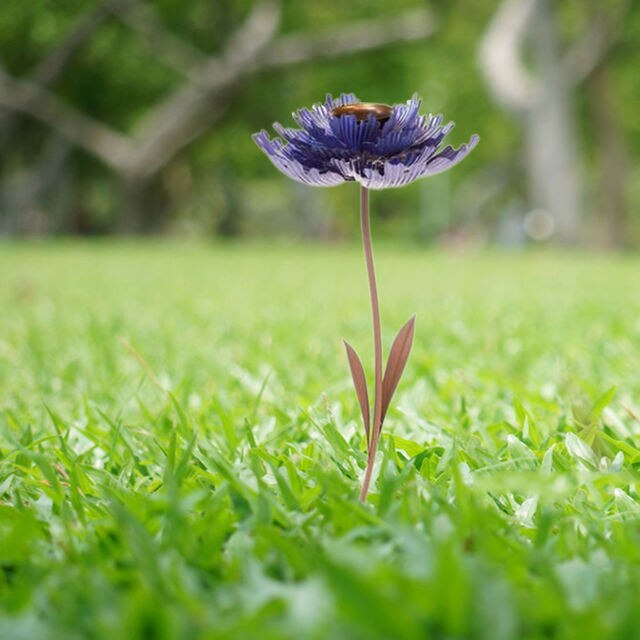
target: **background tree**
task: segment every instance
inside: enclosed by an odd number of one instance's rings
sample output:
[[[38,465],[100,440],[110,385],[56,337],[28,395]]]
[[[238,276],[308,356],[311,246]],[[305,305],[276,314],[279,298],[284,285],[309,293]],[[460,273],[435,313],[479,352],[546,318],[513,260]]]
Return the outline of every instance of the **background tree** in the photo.
[[[392,5],[359,0],[348,3],[209,0],[67,0],[55,3],[0,3],[0,230],[5,233],[76,233],[190,231],[235,235],[293,232],[322,238],[350,233],[356,221],[332,214],[351,204],[352,190],[322,190],[315,195],[285,187],[259,156],[249,135],[299,107],[322,99],[326,92],[354,91],[364,99],[391,102],[405,101],[415,90],[425,97],[425,111],[442,112],[461,124],[452,142],[463,142],[465,131],[477,131],[483,140],[471,159],[453,177],[436,177],[390,196],[381,192],[374,213],[380,233],[417,237],[420,241],[473,239],[526,240],[522,220],[529,209],[540,208],[555,213],[559,237],[568,242],[606,236],[611,244],[633,243],[637,233],[640,196],[634,169],[640,145],[640,118],[637,114],[640,13],[637,0],[613,0],[605,4],[590,0],[483,0],[399,0]],[[506,16],[515,16],[516,29],[501,28]]]
[[[0,105],[13,111],[29,115],[72,144],[93,156],[118,177],[122,191],[122,227],[129,231],[153,231],[165,218],[171,202],[162,185],[162,172],[184,148],[202,135],[224,115],[237,91],[257,72],[323,58],[330,58],[373,49],[397,42],[426,37],[433,29],[425,11],[404,12],[387,19],[360,21],[324,32],[292,34],[276,37],[281,21],[281,4],[271,0],[254,5],[218,52],[206,53],[169,31],[152,7],[137,0],[112,0],[88,9],[76,21],[49,55],[40,61],[25,78],[13,77],[8,71],[0,70]],[[180,76],[180,80],[139,115],[127,134],[104,120],[64,101],[50,89],[81,47],[99,31],[108,19],[131,32],[122,37],[150,49],[156,61]],[[16,118],[5,117],[5,130]],[[38,189],[29,189],[36,196]]]
[[[607,62],[621,33],[620,26],[631,6],[626,0],[611,3],[592,11],[586,27],[568,47],[562,47],[553,4],[550,0],[504,0],[492,18],[481,42],[480,57],[489,88],[499,104],[518,116],[523,131],[525,162],[531,206],[543,209],[553,216],[559,238],[566,243],[576,243],[580,238],[582,212],[584,208],[575,93],[582,82],[591,82],[594,103],[596,138],[601,157],[599,165],[602,172],[600,205],[609,222],[609,241],[618,247],[623,242],[625,217],[622,137],[616,126],[613,114],[612,87],[607,85]],[[531,72],[525,62],[527,48],[532,54],[535,70]]]

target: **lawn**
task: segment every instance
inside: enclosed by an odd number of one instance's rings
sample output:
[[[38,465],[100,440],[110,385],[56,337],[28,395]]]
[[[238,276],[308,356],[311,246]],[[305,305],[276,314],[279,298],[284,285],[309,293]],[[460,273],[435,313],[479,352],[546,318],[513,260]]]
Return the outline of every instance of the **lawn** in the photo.
[[[371,333],[364,267],[359,247],[106,243],[0,245],[0,638],[34,640],[53,638],[307,639],[632,639],[640,635],[640,258],[561,253],[451,255],[409,247],[377,246],[385,349],[402,323],[417,311],[416,343],[385,426],[377,473],[366,506],[357,501],[366,459],[364,436],[340,338],[348,338],[371,371]]]

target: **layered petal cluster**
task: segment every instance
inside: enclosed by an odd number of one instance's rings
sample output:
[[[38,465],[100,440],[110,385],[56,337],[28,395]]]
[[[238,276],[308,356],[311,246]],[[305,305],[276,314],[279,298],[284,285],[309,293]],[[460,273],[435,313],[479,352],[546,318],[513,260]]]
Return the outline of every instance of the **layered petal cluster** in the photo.
[[[442,115],[419,115],[421,100],[416,95],[405,104],[392,105],[388,118],[381,119],[371,112],[365,119],[351,113],[336,114],[340,107],[361,104],[354,94],[343,94],[337,100],[327,95],[325,102],[301,109],[292,115],[300,128],[287,128],[278,123],[272,125],[280,137],[270,138],[265,130],[253,135],[253,139],[279,170],[298,182],[316,186],[332,186],[348,181],[356,181],[371,190],[403,186],[419,178],[443,172],[461,161],[476,145],[479,139],[475,134],[469,141],[456,149],[450,146],[440,147],[443,139],[455,124],[451,122],[442,126]]]

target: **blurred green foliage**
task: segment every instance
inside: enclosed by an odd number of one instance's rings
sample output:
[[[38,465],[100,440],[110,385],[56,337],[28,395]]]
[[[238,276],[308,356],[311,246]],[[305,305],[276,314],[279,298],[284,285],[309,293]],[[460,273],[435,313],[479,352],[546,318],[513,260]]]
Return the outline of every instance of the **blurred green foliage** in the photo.
[[[421,2],[416,0],[331,2],[284,0],[280,33],[313,33],[370,18],[392,17],[404,10],[424,7],[431,11],[435,24],[435,33],[421,42],[391,45],[375,51],[297,65],[249,77],[235,93],[222,119],[178,156],[162,173],[160,191],[168,193],[172,216],[164,226],[174,230],[230,234],[291,232],[333,236],[348,234],[355,226],[355,189],[302,190],[284,180],[254,146],[249,135],[277,120],[289,124],[291,111],[320,100],[329,92],[353,91],[364,100],[402,102],[416,92],[424,97],[424,109],[458,122],[450,141],[456,145],[479,132],[482,144],[450,175],[440,176],[399,191],[376,194],[374,212],[385,232],[428,239],[461,226],[483,234],[490,233],[506,209],[527,197],[522,165],[523,146],[518,119],[504,112],[489,95],[477,59],[479,39],[499,4],[496,0],[460,0]],[[73,57],[52,90],[87,115],[127,132],[154,105],[184,80],[161,60],[156,51],[122,21],[111,16]],[[11,1],[0,4],[0,59],[13,76],[24,77],[55,48],[82,15],[96,4],[84,0],[36,0],[25,2]],[[59,195],[47,198],[48,231],[69,231],[73,210],[81,211],[92,231],[117,229],[122,211],[118,181],[95,159],[75,149],[65,166],[65,179],[57,185],[73,194],[58,206]],[[637,73],[640,36],[640,10],[634,1],[605,61],[613,77],[615,111],[622,131],[630,169],[626,194],[629,211],[637,224],[640,199],[637,160],[640,143],[640,117]],[[220,51],[255,3],[247,0],[156,0],[148,2],[168,32],[209,56]],[[12,124],[17,133],[5,147],[0,164],[5,174],[30,168],[49,136],[45,127],[22,115]],[[586,180],[585,203],[591,203],[598,170],[598,151],[588,91],[581,86],[576,93],[575,113]],[[560,34],[567,42],[580,35],[603,7],[596,1],[562,0],[553,3]]]

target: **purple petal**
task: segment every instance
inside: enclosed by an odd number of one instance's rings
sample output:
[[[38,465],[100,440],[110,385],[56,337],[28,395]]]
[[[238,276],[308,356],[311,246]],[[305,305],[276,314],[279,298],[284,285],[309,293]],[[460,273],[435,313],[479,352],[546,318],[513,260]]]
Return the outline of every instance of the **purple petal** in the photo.
[[[344,147],[349,149],[352,154],[358,154],[376,142],[381,137],[381,129],[379,121],[372,114],[365,120],[361,121],[357,119],[355,115],[349,114],[339,117],[335,117],[331,119],[330,124],[331,129],[334,135]]]
[[[330,121],[336,118],[332,115],[332,111],[335,107],[353,103],[358,101],[357,97],[353,94],[341,94],[339,98],[333,99],[331,94],[327,94],[326,99],[324,103],[316,103],[309,109],[303,108],[293,113],[294,120],[303,128],[313,135],[318,131],[324,132],[325,134],[330,133]]]
[[[385,124],[383,129],[385,133],[390,131],[413,127],[418,116],[421,100],[415,93],[414,96],[405,104],[394,105],[391,116]]]
[[[305,166],[300,162],[285,155],[283,145],[279,139],[270,140],[267,132],[264,130],[252,136],[255,142],[269,158],[276,168],[289,177],[301,183],[316,186],[333,186],[341,183],[345,181],[344,177],[338,173],[328,170],[323,171],[316,168]]]
[[[400,164],[393,165],[389,164],[385,164],[382,171],[377,168],[365,168],[362,176],[358,178],[359,182],[364,186],[371,189],[379,189],[400,187],[410,183],[421,177],[423,166],[419,165],[411,166]]]
[[[454,149],[450,146],[446,147],[443,151],[435,155],[426,163],[424,176],[437,174],[446,170],[457,164],[469,154],[477,144],[479,140],[479,136],[474,134],[467,144],[461,145],[458,149]]]
[[[460,162],[476,145],[479,140],[479,136],[473,135],[468,144],[463,144],[457,149],[448,146],[441,152],[429,158],[415,161],[411,163],[397,163],[387,162],[383,165],[375,168],[369,167],[364,168],[362,177],[355,178],[365,186],[372,189],[378,189],[400,187],[410,183],[418,179],[442,172]]]

